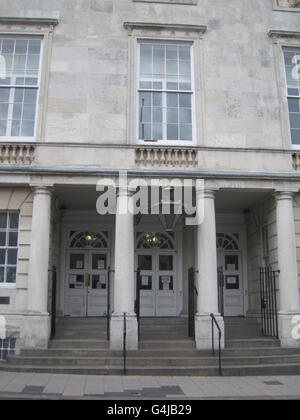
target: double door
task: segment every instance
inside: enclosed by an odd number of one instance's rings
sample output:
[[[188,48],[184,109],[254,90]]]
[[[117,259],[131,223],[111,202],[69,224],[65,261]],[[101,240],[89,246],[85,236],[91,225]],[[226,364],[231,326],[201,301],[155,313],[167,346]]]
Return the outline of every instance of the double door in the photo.
[[[221,250],[218,253],[218,267],[222,270],[224,278],[223,287],[223,294],[224,316],[244,316],[244,295],[243,291],[242,266],[242,260],[240,251],[235,251],[237,252]]]
[[[106,316],[107,304],[107,284],[108,274],[109,256],[108,252],[92,250],[77,250],[75,251],[68,251],[67,256],[66,285],[66,315],[75,316]]]
[[[151,252],[147,251],[139,252],[137,255],[137,266],[140,270],[141,277],[140,292],[140,316],[176,316],[177,314],[176,284],[175,253],[171,252],[161,252],[161,250],[152,250]]]

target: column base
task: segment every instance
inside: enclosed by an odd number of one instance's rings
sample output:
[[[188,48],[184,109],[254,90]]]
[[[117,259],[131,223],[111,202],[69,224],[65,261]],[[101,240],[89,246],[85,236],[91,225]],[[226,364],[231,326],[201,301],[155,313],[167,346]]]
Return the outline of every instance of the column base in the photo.
[[[113,313],[111,317],[110,324],[110,350],[123,350],[124,330],[124,314]],[[137,318],[135,313],[126,313],[126,350],[138,350],[138,329]]]
[[[48,348],[48,344],[50,336],[51,322],[50,318],[49,313],[29,313],[24,315],[21,323],[21,327],[20,338],[18,344],[19,347],[32,348],[39,348],[43,349]]]
[[[300,312],[294,313],[288,313],[278,312],[278,329],[281,346],[286,348],[291,347],[291,348],[300,347]]]
[[[211,316],[207,315],[195,314],[195,336],[196,348],[199,350],[212,350],[212,321]],[[224,322],[223,317],[219,315],[214,315],[222,332],[221,343],[221,348],[224,348]],[[216,351],[218,349],[219,337],[217,328],[214,324],[214,346]]]

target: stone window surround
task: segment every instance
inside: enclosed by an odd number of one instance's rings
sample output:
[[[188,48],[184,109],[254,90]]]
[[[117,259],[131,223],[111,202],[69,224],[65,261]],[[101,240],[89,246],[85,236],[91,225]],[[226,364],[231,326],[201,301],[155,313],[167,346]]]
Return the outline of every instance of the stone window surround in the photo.
[[[300,13],[300,3],[295,6],[286,6],[280,5],[279,0],[273,0],[273,9],[274,11],[289,12],[296,13]]]
[[[129,111],[127,116],[128,120],[127,128],[127,143],[133,145],[137,145],[137,137],[136,133],[137,121],[137,97],[136,93],[137,79],[137,44],[139,40],[168,41],[174,41],[189,42],[193,44],[194,48],[194,69],[195,79],[194,83],[195,107],[195,113],[197,140],[194,146],[198,146],[201,141],[204,137],[204,105],[203,72],[200,68],[203,68],[203,52],[201,42],[203,36],[207,29],[206,25],[196,25],[174,24],[135,22],[124,22],[123,26],[128,32],[128,74],[129,80],[128,97]],[[174,146],[173,141],[170,145]]]
[[[272,41],[274,46],[274,57],[276,72],[277,83],[280,107],[281,122],[283,141],[282,147],[288,150],[300,150],[300,145],[292,145],[289,118],[289,114],[287,96],[286,76],[285,69],[283,47],[300,48],[300,31],[290,31],[271,29],[269,29],[268,34]]]
[[[37,18],[15,17],[0,17],[0,35],[10,35],[37,36],[42,37],[43,43],[42,60],[40,72],[41,76],[40,80],[36,127],[36,135],[32,138],[32,143],[44,142],[44,138],[47,106],[47,95],[50,67],[53,34],[55,26],[60,22],[56,19],[50,18]],[[9,138],[9,141],[22,142],[22,137],[16,137],[15,141]],[[1,141],[7,142],[7,138],[4,137]]]

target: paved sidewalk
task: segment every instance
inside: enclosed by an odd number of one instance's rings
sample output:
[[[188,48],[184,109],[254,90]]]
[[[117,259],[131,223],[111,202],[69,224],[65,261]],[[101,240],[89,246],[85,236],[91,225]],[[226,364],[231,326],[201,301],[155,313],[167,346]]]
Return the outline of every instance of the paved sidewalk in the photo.
[[[14,398],[53,399],[112,399],[127,400],[168,399],[172,400],[197,399],[228,399],[263,399],[295,398],[300,399],[300,376],[239,377],[168,377],[106,376],[70,375],[27,373],[19,373],[0,371],[0,399]]]

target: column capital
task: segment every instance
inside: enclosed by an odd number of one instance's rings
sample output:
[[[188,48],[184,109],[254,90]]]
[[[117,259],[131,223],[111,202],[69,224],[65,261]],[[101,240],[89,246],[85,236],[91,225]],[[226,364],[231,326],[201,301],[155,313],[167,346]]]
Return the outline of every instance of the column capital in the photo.
[[[216,189],[206,189],[204,189],[200,188],[196,189],[196,194],[202,196],[204,198],[215,199],[215,196],[218,190]]]
[[[36,194],[44,194],[51,195],[54,189],[53,185],[37,184],[30,184],[31,190]]]
[[[294,194],[295,196],[295,191],[275,191],[273,194],[276,200],[293,200]]]

